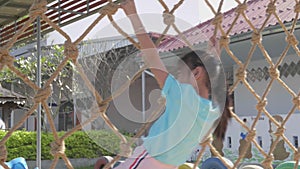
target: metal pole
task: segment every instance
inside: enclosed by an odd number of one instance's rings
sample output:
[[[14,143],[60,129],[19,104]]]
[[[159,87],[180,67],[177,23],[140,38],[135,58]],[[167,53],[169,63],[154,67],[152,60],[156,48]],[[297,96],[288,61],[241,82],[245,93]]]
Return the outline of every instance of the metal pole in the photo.
[[[74,67],[72,67],[72,91],[73,107],[73,120],[74,118],[73,124],[74,128],[77,124],[77,109],[76,107],[77,103],[77,99],[75,95],[77,94],[74,92],[78,90],[75,90],[75,78],[74,71]]]
[[[38,16],[36,21],[37,23],[37,72],[36,79],[38,87],[41,87],[41,27],[40,16]],[[41,103],[39,103],[37,111],[37,155],[36,164],[39,169],[41,169]]]
[[[3,27],[0,27],[0,45],[2,42],[2,35],[1,37]]]
[[[89,3],[90,5],[89,0],[87,0],[87,15],[89,15],[89,11],[90,9],[89,5]]]
[[[14,109],[13,111],[12,109],[11,114],[10,126],[14,126]]]
[[[142,119],[144,123],[146,121],[145,116],[145,71],[143,71],[142,74]]]
[[[61,7],[61,3],[60,0],[58,0],[58,6],[59,4],[58,9],[59,7],[58,14],[59,14],[58,17],[58,24],[60,27],[61,21],[61,9],[60,11]]]
[[[73,97],[73,107],[74,111],[73,109],[73,115],[74,121],[73,122],[73,126],[76,127],[77,123],[76,124],[77,120],[77,116],[76,103],[76,99],[74,95]]]

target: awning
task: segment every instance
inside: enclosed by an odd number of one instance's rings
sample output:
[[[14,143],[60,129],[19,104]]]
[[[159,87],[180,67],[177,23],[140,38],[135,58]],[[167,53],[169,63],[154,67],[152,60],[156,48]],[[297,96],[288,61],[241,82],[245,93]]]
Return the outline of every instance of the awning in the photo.
[[[47,11],[45,14],[48,18],[61,27],[77,21],[84,18],[89,16],[98,12],[100,8],[107,4],[107,0],[80,0],[76,1],[72,0],[47,0],[48,4],[47,7]],[[10,40],[16,32],[21,29],[25,22],[29,19],[28,17],[29,9],[35,0],[0,0],[0,47],[2,46]],[[35,24],[32,24],[23,34],[18,37],[18,42],[25,42],[35,36]],[[43,34],[53,31],[53,28],[45,22],[41,21],[41,29]]]
[[[20,105],[24,105],[26,101],[26,97],[24,97],[24,96],[17,93],[11,91],[7,89],[3,88],[0,85],[0,107],[2,103],[3,104],[7,103],[12,102],[15,104]]]

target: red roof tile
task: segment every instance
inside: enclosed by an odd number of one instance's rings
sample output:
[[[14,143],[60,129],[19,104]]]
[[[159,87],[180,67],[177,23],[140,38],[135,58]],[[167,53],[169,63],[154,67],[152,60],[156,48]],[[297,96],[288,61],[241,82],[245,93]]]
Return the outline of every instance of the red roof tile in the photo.
[[[268,0],[252,0],[247,3],[247,8],[245,14],[256,28],[259,29],[262,25],[267,17],[266,10],[268,5],[270,1]],[[211,19],[183,32],[188,41],[192,44],[197,44],[205,41],[213,35],[214,29],[214,25],[211,24],[212,19]],[[276,7],[276,11],[279,17],[284,23],[292,21],[296,15],[294,11],[295,1],[291,0],[277,0]],[[160,44],[159,49],[162,52],[170,51],[187,46],[184,42],[180,40],[179,35],[167,39]],[[247,32],[252,31],[249,25],[243,17],[239,15],[239,17],[233,28],[229,34],[230,36],[234,35],[238,35]],[[229,29],[237,14],[235,11],[236,7],[223,14],[222,26],[225,32]],[[273,14],[265,26],[267,27],[273,26],[278,24],[278,21]],[[220,35],[218,31],[218,36]]]

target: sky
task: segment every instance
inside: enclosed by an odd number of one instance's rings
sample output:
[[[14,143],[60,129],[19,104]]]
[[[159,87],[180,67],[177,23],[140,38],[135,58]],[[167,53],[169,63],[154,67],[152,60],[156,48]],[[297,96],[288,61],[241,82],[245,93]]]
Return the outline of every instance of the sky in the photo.
[[[186,30],[199,24],[200,23],[212,18],[214,15],[203,0],[185,0],[181,6],[174,13],[176,17],[175,21],[178,28],[182,31]],[[137,11],[141,18],[148,32],[149,31],[161,33],[164,30],[165,26],[163,23],[161,16],[164,10],[158,0],[135,0]],[[112,26],[106,17],[98,23],[98,24],[87,36],[84,40],[117,36],[120,35]],[[83,32],[96,18],[100,14],[94,14],[94,15],[64,27],[62,29],[70,35],[73,41],[79,37]],[[129,33],[133,33],[130,24],[122,10],[118,10],[118,12],[113,16],[116,21],[123,29],[125,31]],[[48,44],[62,43],[66,40],[56,32],[51,32],[48,39]],[[222,9],[222,13],[238,5],[234,0],[225,0]],[[177,0],[163,0],[171,10],[178,1]],[[216,10],[220,1],[220,0],[209,0]],[[176,34],[172,28],[168,34]]]

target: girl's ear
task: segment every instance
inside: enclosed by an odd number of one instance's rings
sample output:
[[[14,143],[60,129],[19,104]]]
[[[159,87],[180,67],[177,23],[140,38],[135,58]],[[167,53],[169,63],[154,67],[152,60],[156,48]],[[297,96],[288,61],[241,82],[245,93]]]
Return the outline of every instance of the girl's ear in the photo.
[[[197,67],[191,72],[193,73],[196,80],[200,79],[198,78],[203,78],[204,72],[204,71],[203,67],[197,66],[199,67]]]

